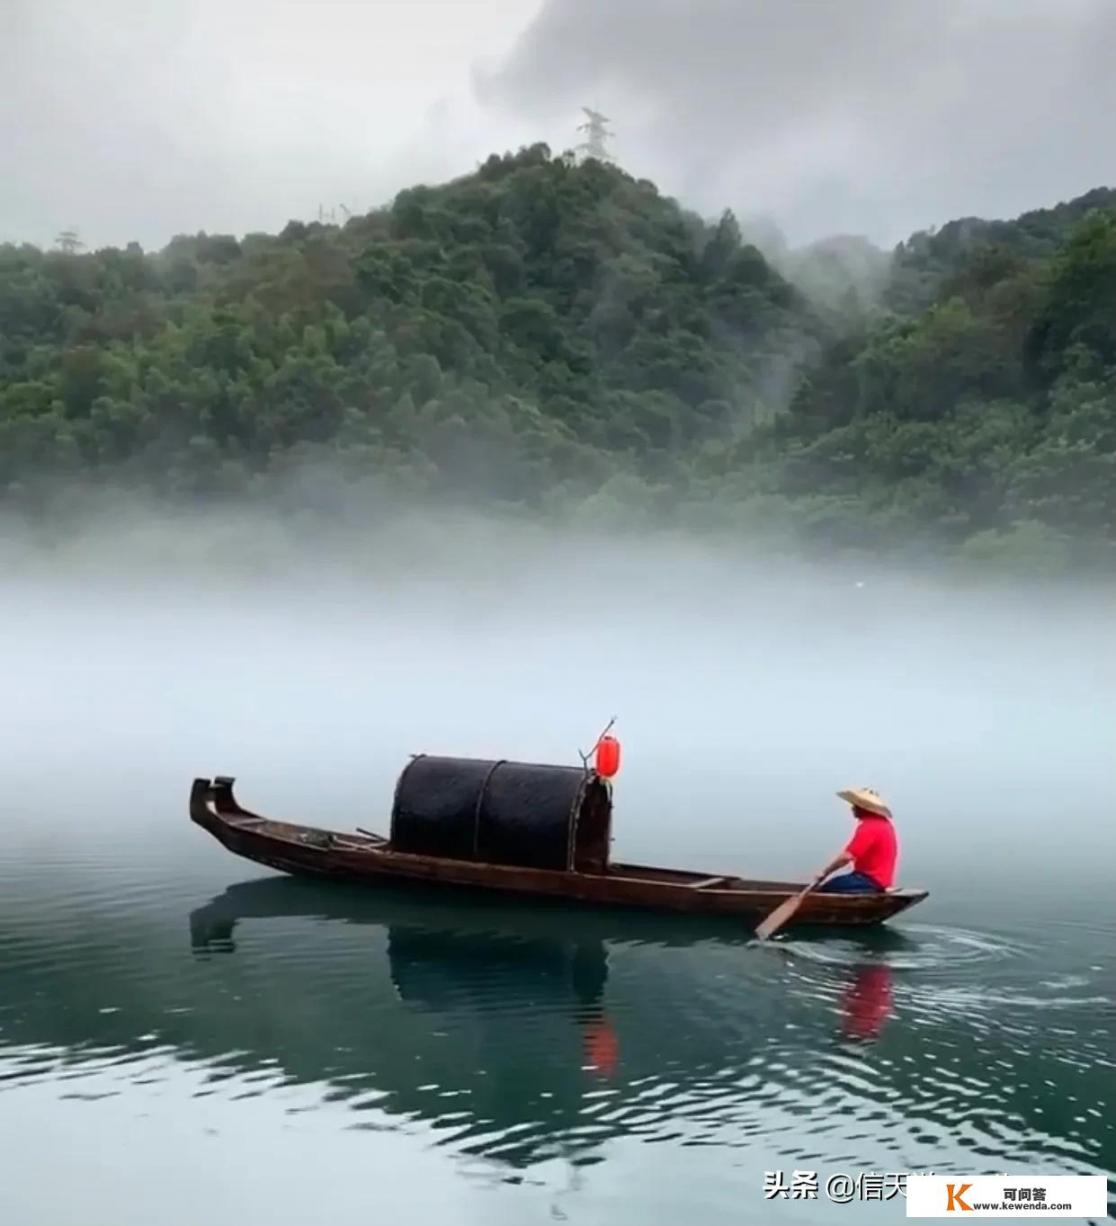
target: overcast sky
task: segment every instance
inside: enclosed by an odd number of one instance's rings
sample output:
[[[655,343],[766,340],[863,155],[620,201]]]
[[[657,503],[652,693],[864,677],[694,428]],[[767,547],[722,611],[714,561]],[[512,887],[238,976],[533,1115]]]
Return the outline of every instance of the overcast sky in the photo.
[[[60,228],[75,225],[90,245],[138,241],[157,248],[177,232],[274,230],[325,205],[364,209],[386,201],[403,186],[465,173],[489,152],[543,138],[557,151],[576,143],[581,104],[610,115],[620,164],[705,213],[773,214],[795,243],[836,232],[861,233],[888,245],[911,231],[961,215],[1010,216],[1116,181],[1116,0],[158,0],[0,0],[0,238],[49,243]]]

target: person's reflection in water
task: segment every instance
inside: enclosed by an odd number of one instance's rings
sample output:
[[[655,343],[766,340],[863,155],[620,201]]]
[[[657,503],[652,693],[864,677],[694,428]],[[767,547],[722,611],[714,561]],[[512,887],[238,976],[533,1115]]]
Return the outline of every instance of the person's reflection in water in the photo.
[[[892,968],[884,962],[861,964],[855,967],[852,980],[842,996],[842,1037],[854,1040],[871,1040],[877,1038],[892,1010]]]
[[[606,1077],[612,1077],[617,1069],[619,1054],[618,1040],[604,1008],[603,995],[608,972],[607,959],[603,944],[592,942],[578,945],[574,956],[573,971],[573,985],[577,1001],[577,1020],[583,1035],[583,1056],[585,1068]]]
[[[608,1018],[603,1012],[599,1017],[582,1019],[584,1043],[585,1063],[587,1068],[606,1077],[612,1077],[617,1070],[619,1055],[619,1046],[617,1037]]]

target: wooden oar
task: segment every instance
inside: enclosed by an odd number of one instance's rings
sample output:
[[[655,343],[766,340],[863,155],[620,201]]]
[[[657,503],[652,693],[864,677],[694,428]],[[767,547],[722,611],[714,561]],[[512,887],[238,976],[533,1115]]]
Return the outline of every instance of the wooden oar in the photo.
[[[805,897],[823,881],[824,877],[816,877],[802,890],[785,901],[772,911],[757,927],[755,931],[755,938],[761,941],[768,939],[773,933],[781,927],[795,914]]]

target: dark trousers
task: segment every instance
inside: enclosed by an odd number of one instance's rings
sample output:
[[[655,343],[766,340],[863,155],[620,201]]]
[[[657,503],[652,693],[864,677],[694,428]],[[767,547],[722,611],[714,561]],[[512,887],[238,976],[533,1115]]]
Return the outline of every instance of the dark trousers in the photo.
[[[819,887],[819,892],[883,892],[883,888],[876,881],[862,873],[853,871],[831,878]]]

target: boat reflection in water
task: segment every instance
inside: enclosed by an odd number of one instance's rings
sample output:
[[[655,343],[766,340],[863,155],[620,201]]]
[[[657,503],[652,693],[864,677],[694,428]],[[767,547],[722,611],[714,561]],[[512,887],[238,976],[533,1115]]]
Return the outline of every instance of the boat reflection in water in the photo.
[[[600,1144],[614,1136],[685,1134],[693,1141],[739,1143],[739,1132],[761,1132],[777,1111],[799,1111],[800,1078],[823,1077],[826,1051],[846,1037],[862,1042],[878,1034],[890,1010],[890,968],[884,963],[809,967],[790,977],[774,972],[771,954],[754,950],[747,927],[729,921],[565,909],[445,897],[444,891],[364,891],[270,877],[233,886],[189,917],[193,949],[205,960],[233,952],[268,982],[271,1016],[252,1019],[250,1001],[229,1062],[250,1061],[251,1035],[271,1034],[275,1048],[257,1055],[276,1058],[289,1077],[330,1081],[356,1108],[367,1105],[432,1123],[456,1149],[522,1166],[559,1152],[582,1163],[597,1160]],[[796,1049],[794,1077],[780,1077],[770,1041],[789,1027]],[[856,938],[873,956],[906,940],[892,929],[875,929]]]

